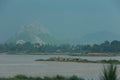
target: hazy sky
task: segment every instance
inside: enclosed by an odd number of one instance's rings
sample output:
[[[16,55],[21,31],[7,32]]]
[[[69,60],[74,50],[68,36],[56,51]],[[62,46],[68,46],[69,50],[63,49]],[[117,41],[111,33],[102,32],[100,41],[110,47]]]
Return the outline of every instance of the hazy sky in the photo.
[[[83,36],[90,33],[100,31],[109,31],[114,32],[120,34],[120,0],[0,0],[0,42],[2,42],[6,40],[11,36],[14,35],[19,28],[19,27],[23,25],[27,25],[32,23],[37,22],[46,27],[51,31],[50,32],[54,34],[60,38],[66,39],[66,40],[70,39],[72,41],[79,39],[79,37]]]

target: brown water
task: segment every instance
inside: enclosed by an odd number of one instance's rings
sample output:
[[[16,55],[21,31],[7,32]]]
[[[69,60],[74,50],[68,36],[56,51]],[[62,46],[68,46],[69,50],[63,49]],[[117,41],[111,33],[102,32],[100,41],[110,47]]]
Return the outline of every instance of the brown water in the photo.
[[[99,77],[99,75],[101,72],[103,65],[104,64],[92,63],[85,63],[69,62],[51,62],[37,61],[39,62],[34,61],[34,60],[42,58],[47,59],[45,58],[54,57],[70,57],[72,56],[62,55],[0,55],[0,77],[6,76],[5,77],[13,76],[17,74],[24,74],[30,76],[53,76],[58,74],[60,75],[69,76],[76,75],[80,77],[86,78],[86,79],[90,78],[89,79],[93,78],[95,79]],[[92,60],[109,59],[115,59],[119,60],[120,58],[120,57],[80,57],[82,58]],[[118,64],[118,74],[120,74],[120,67]]]

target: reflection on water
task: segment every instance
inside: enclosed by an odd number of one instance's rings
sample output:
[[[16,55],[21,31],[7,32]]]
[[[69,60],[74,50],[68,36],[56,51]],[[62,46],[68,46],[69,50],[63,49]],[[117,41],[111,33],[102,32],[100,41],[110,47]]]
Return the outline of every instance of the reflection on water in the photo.
[[[24,74],[30,76],[52,76],[57,75],[57,74],[66,76],[77,75],[81,77],[88,78],[97,78],[101,71],[103,65],[101,64],[89,63],[85,63],[69,62],[51,62],[37,61],[39,62],[34,61],[34,60],[42,58],[46,59],[50,57],[75,57],[75,56],[59,55],[0,55],[0,76],[12,76],[16,74]],[[120,60],[120,57],[79,57],[82,58],[92,60],[109,59],[115,59]],[[120,72],[120,66],[118,66],[118,72]]]

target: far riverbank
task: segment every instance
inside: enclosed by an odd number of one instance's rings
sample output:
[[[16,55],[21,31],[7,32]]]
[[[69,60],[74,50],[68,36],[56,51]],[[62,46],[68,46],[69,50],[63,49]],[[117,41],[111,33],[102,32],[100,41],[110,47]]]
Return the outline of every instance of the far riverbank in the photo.
[[[120,53],[76,53],[62,52],[58,52],[60,53],[56,52],[52,52],[48,53],[49,52],[41,53],[36,52],[38,53],[33,52],[35,53],[31,52],[16,52],[18,53],[14,52],[3,52],[5,53],[0,53],[0,55],[63,55],[76,56],[96,56],[94,57],[99,56],[97,57],[101,56],[105,57],[114,56],[120,56]]]

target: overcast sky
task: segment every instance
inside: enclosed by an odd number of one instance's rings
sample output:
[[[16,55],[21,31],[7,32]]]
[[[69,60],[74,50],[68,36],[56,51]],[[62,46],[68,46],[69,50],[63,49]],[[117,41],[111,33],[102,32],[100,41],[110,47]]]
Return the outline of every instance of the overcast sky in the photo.
[[[56,36],[57,36],[66,40],[71,39],[69,40],[73,41],[80,38],[79,37],[83,36],[90,33],[100,31],[109,31],[114,32],[120,34],[120,0],[0,0],[0,42],[2,42],[6,40],[11,36],[14,35],[21,25],[26,25],[37,22],[44,26],[48,28],[48,30]]]

